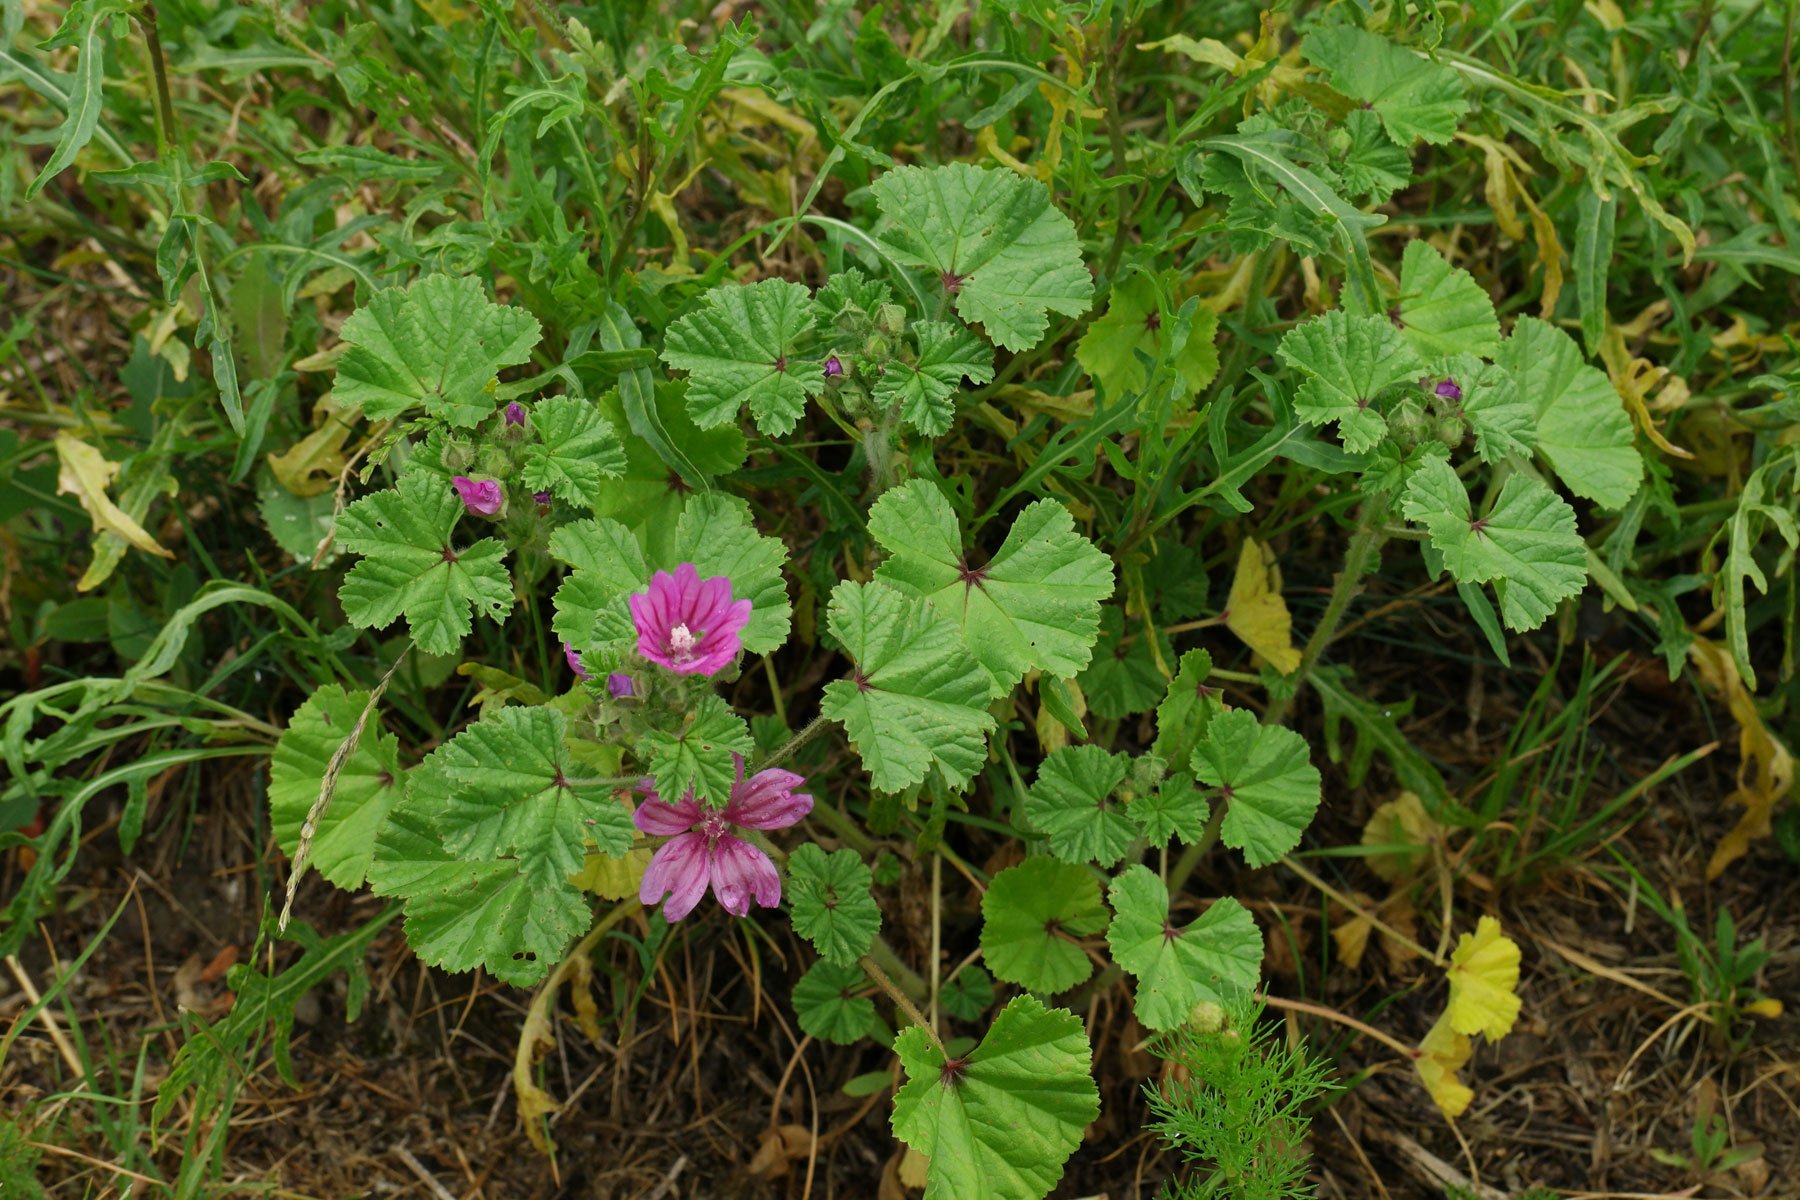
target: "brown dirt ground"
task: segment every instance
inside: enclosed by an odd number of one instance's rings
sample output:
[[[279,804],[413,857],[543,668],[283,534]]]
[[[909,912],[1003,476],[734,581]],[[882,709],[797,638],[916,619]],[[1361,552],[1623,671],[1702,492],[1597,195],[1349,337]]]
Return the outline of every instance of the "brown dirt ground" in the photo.
[[[554,1116],[555,1160],[536,1153],[522,1132],[508,1082],[529,995],[484,979],[423,970],[406,950],[397,922],[379,935],[369,959],[371,994],[359,1021],[345,1025],[342,976],[301,1005],[292,1049],[300,1090],[281,1082],[265,1052],[236,1105],[218,1195],[381,1196],[502,1200],[514,1197],[899,1197],[885,1096],[857,1100],[839,1090],[848,1078],[889,1066],[883,1051],[800,1045],[785,1002],[801,954],[780,922],[771,942],[718,920],[690,921],[646,983],[630,942],[606,941],[594,982],[601,1014],[618,1011],[617,997],[644,986],[633,1020],[598,1046],[582,1035],[565,995],[540,1078],[564,1107]],[[1766,841],[1715,883],[1703,879],[1710,846],[1736,817],[1722,802],[1736,769],[1734,730],[1642,658],[1623,671],[1590,728],[1602,751],[1597,797],[1610,796],[1673,753],[1724,738],[1721,750],[1632,806],[1610,844],[1705,930],[1721,905],[1775,954],[1758,986],[1788,1004],[1785,1016],[1756,1022],[1741,1053],[1722,1053],[1693,1018],[1669,927],[1635,896],[1600,875],[1613,856],[1602,846],[1495,897],[1473,863],[1458,892],[1459,929],[1481,911],[1494,912],[1524,947],[1524,1015],[1511,1038],[1477,1053],[1464,1073],[1477,1098],[1455,1127],[1435,1116],[1407,1063],[1332,1024],[1290,1019],[1289,1030],[1337,1052],[1341,1078],[1358,1081],[1313,1120],[1314,1177],[1321,1197],[1432,1197],[1453,1182],[1489,1199],[1537,1186],[1612,1196],[1800,1197],[1800,874]],[[83,857],[20,967],[41,987],[123,901],[126,911],[67,993],[83,1037],[120,1048],[118,1070],[100,1079],[101,1091],[128,1096],[136,1046],[149,1041],[143,1112],[178,1043],[177,1005],[223,1011],[219,955],[252,945],[264,888],[283,878],[259,814],[262,774],[248,768],[208,775],[194,812],[168,796],[154,804],[148,834],[129,862],[119,855],[110,822],[88,832]],[[1321,1002],[1416,1043],[1444,1002],[1436,968],[1394,959],[1375,937],[1358,969],[1334,968],[1318,987],[1325,938],[1320,894],[1282,868],[1234,878],[1217,855],[1194,882],[1195,895],[1238,894],[1253,906],[1272,946],[1270,992]],[[1155,1068],[1119,991],[1074,999],[1092,1028],[1104,1112],[1055,1195],[1148,1198],[1176,1164],[1143,1132],[1138,1088]],[[31,1024],[0,1065],[0,1110],[24,1112],[47,1144],[38,1177],[51,1196],[162,1195],[108,1169],[120,1159],[83,1101],[53,1099],[72,1079],[42,1023]],[[1370,696],[1420,695],[1405,732],[1451,770],[1475,775],[1498,754],[1523,702],[1517,675],[1484,677],[1444,662],[1425,674],[1399,664],[1358,677]],[[1738,1170],[1709,1179],[1655,1161],[1650,1150],[1683,1151],[1699,1104],[1726,1115],[1734,1143],[1763,1142],[1765,1154]],[[1373,806],[1394,792],[1378,768],[1359,790],[1327,767],[1327,803],[1312,844],[1353,843]],[[377,912],[374,900],[335,893],[314,878],[301,893],[299,913],[327,934]],[[886,923],[902,955],[923,962],[920,871],[912,870]],[[946,887],[946,945],[974,936],[974,896]],[[1353,859],[1312,861],[1342,889],[1376,891],[1380,882]],[[156,1145],[154,1163],[167,1179],[178,1166],[186,1110],[177,1110]],[[10,1028],[25,1005],[14,976],[0,973],[0,1027]],[[783,1125],[797,1157],[757,1151]],[[18,863],[0,861],[0,894],[16,884]],[[1424,913],[1418,938],[1435,941],[1434,913]]]

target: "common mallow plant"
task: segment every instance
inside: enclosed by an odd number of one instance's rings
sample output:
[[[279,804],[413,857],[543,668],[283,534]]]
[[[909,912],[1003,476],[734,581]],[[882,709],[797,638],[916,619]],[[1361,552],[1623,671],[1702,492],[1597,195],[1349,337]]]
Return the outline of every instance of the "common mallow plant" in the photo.
[[[644,906],[659,921],[787,920],[818,954],[792,990],[797,1022],[814,1039],[891,1044],[901,1069],[891,1125],[927,1162],[927,1196],[1033,1200],[1051,1190],[1098,1108],[1084,1017],[1054,1000],[1085,986],[1127,986],[1138,1025],[1173,1037],[1200,1011],[1241,1008],[1260,980],[1264,937],[1250,909],[1223,896],[1195,916],[1185,886],[1220,843],[1261,868],[1296,849],[1321,800],[1310,747],[1281,720],[1302,685],[1353,706],[1318,657],[1382,544],[1405,522],[1490,635],[1539,623],[1586,582],[1586,550],[1551,479],[1609,506],[1629,500],[1642,471],[1616,403],[1605,412],[1567,334],[1526,317],[1503,339],[1487,295],[1421,240],[1408,245],[1395,297],[1350,253],[1347,302],[1288,331],[1269,366],[1267,425],[1205,421],[1219,319],[1147,272],[1119,279],[1076,354],[1096,386],[1047,459],[998,496],[936,474],[930,451],[995,374],[996,347],[1021,354],[1093,305],[1093,282],[1073,226],[1034,177],[959,164],[889,170],[871,183],[870,255],[812,287],[776,277],[685,295],[652,360],[617,303],[555,354],[528,313],[489,300],[475,281],[434,276],[380,295],[345,324],[336,395],[397,427],[382,466],[393,478],[341,512],[335,542],[356,559],[338,594],[353,627],[402,630],[425,655],[467,654],[476,614],[505,630],[476,672],[481,713],[414,765],[384,723],[378,691],[324,688],[295,715],[274,760],[273,825],[296,865],[400,901],[409,943],[431,965],[536,985],[597,920],[586,879],[632,875],[617,904]],[[1140,542],[1186,511],[1253,514],[1240,486],[1279,452],[1359,480],[1362,505],[1348,560],[1304,653],[1247,515],[1230,600],[1215,618],[1260,655],[1267,704],[1229,708],[1205,649],[1176,650],[1153,624]],[[871,826],[930,861],[955,810],[1020,838],[1022,852],[980,882],[980,966],[911,961],[882,938]],[[803,577],[729,484],[750,427],[774,456],[813,417],[854,437],[852,488],[828,490],[830,531]],[[822,687],[762,713],[739,712],[740,674],[778,676],[799,593],[820,646]],[[1094,510],[1074,480],[1098,459],[1126,472],[1145,462],[1116,561],[1089,538]],[[1285,185],[1239,186],[1290,145],[1245,137],[1224,143],[1194,186],[1223,188],[1233,207]],[[398,381],[372,348],[393,345],[431,387]],[[498,377],[537,351],[550,369],[514,384]],[[1498,493],[1477,506],[1471,480],[1502,463]],[[869,797],[864,819],[812,795]],[[1134,421],[1161,423],[1127,450],[1116,436]],[[455,302],[457,329],[412,313]],[[1189,465],[1199,455],[1201,486],[1163,488]],[[1035,727],[1038,749],[1020,756],[1014,731]],[[852,753],[815,753],[834,731]],[[780,714],[817,710],[798,732]]]

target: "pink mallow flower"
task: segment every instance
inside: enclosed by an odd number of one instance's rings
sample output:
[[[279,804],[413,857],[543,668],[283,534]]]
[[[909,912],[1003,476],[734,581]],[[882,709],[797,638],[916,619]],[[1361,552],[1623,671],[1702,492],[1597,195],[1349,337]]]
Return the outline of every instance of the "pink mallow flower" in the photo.
[[[638,636],[638,654],[679,674],[715,674],[731,662],[742,645],[738,635],[748,622],[753,607],[749,599],[733,600],[730,579],[722,575],[701,580],[693,563],[682,563],[673,575],[660,570],[654,573],[645,592],[631,594],[627,600]]]
[[[574,673],[578,680],[584,682],[592,679],[592,675],[585,670],[579,654],[570,642],[565,641],[565,658],[568,665]]]
[[[453,476],[452,483],[468,512],[483,516],[495,516],[503,505],[503,494],[499,484],[493,480],[475,480],[465,476]]]
[[[516,400],[508,403],[504,411],[504,419],[507,426],[524,427],[527,422],[527,414],[523,405]]]
[[[735,916],[747,916],[752,898],[759,907],[772,908],[781,902],[781,883],[777,869],[764,851],[733,833],[734,829],[773,830],[793,825],[812,811],[813,797],[794,790],[805,782],[801,776],[781,769],[766,769],[745,780],[743,757],[734,755],[737,776],[723,810],[703,805],[689,792],[678,805],[670,805],[650,791],[633,816],[636,826],[646,834],[671,836],[653,855],[640,885],[640,901],[647,906],[663,901],[664,919],[675,922],[691,912],[710,885],[722,907]]]

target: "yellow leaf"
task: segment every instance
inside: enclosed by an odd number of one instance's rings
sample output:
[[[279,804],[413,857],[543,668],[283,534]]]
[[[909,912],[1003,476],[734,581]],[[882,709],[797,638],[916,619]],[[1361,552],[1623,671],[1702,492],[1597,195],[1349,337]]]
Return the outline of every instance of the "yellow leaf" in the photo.
[[[615,859],[602,854],[587,854],[583,869],[572,876],[570,882],[578,887],[610,900],[623,900],[636,895],[652,854],[650,848],[637,848],[628,852],[623,858]]]
[[[1476,933],[1462,935],[1454,952],[1448,972],[1450,996],[1444,1017],[1458,1034],[1482,1033],[1490,1040],[1497,1040],[1511,1031],[1520,1012],[1521,1001],[1515,993],[1519,978],[1521,954],[1518,945],[1502,934],[1499,921],[1486,915],[1479,919]]]
[[[1367,915],[1352,915],[1332,926],[1331,932],[1340,960],[1345,967],[1353,971],[1359,967],[1366,949],[1369,936],[1373,929],[1373,923]],[[1355,898],[1367,907],[1373,903],[1370,897],[1357,893]]]
[[[305,497],[319,495],[333,487],[346,464],[344,444],[361,415],[360,407],[353,405],[340,411],[334,401],[327,395],[315,405],[314,419],[319,427],[280,453],[271,453],[267,456],[270,467],[281,486],[294,495]]]
[[[1649,411],[1648,395],[1669,373],[1667,368],[1656,366],[1646,359],[1633,357],[1625,345],[1625,331],[1612,325],[1600,344],[1600,355],[1617,393],[1636,423],[1657,446],[1667,453],[1679,458],[1694,459],[1694,454],[1669,442],[1656,425]]]
[[[1745,810],[1737,825],[1719,841],[1707,866],[1707,879],[1717,878],[1727,866],[1747,853],[1750,842],[1770,835],[1772,816],[1776,804],[1793,789],[1795,780],[1794,760],[1786,746],[1772,735],[1766,727],[1728,652],[1720,642],[1697,637],[1688,649],[1702,687],[1724,701],[1740,728],[1738,786],[1727,801],[1744,806]]]
[[[1767,1019],[1778,1019],[1782,1014],[1784,1010],[1781,1000],[1776,999],[1764,998],[1746,1005],[1744,1011],[1749,1014]]]
[[[1284,675],[1293,673],[1300,665],[1301,653],[1292,643],[1290,614],[1280,592],[1280,575],[1273,553],[1247,537],[1243,544],[1229,596],[1225,620],[1228,629],[1246,645]]]
[[[129,515],[118,507],[107,494],[107,488],[120,470],[120,465],[107,460],[101,452],[68,433],[57,434],[55,445],[59,460],[58,493],[75,495],[89,515],[97,533],[114,533],[137,549],[165,558],[173,558],[174,554],[160,545]]]
[[[1428,814],[1418,796],[1410,791],[1402,791],[1397,798],[1379,806],[1364,827],[1360,841],[1366,847],[1401,847],[1369,855],[1365,861],[1372,871],[1387,882],[1396,883],[1412,878],[1428,857],[1430,847],[1439,840],[1443,829]]]
[[[1436,1022],[1421,1043],[1415,1066],[1428,1093],[1444,1115],[1450,1118],[1458,1117],[1466,1110],[1473,1097],[1473,1091],[1457,1077],[1456,1072],[1467,1063],[1472,1051],[1470,1037],[1453,1030],[1446,1014]]]

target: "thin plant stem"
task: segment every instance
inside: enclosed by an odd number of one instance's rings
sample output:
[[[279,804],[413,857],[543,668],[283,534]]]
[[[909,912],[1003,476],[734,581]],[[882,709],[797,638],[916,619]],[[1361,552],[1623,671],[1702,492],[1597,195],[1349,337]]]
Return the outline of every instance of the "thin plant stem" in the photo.
[[[1368,1036],[1393,1050],[1408,1062],[1415,1062],[1422,1056],[1420,1052],[1376,1028],[1331,1008],[1302,1001],[1285,999],[1258,992],[1256,998],[1269,1006],[1307,1014],[1339,1024]]]
[[[824,730],[828,722],[826,717],[819,715],[797,734],[757,766],[757,770],[767,769],[782,762]]]
[[[949,1057],[943,1042],[931,1024],[910,997],[898,987],[871,955],[865,955],[860,959],[860,963],[868,977],[884,990],[911,1022],[923,1028],[935,1047],[945,1058]]]

